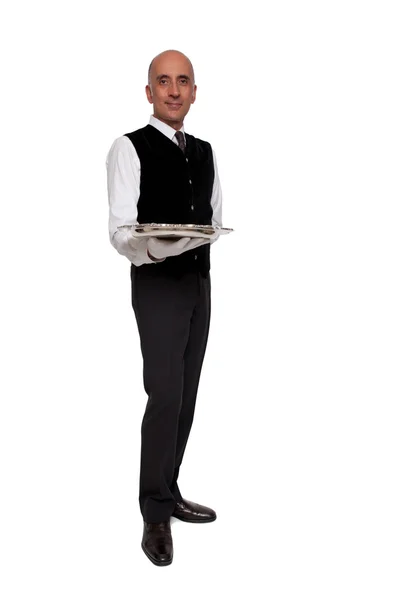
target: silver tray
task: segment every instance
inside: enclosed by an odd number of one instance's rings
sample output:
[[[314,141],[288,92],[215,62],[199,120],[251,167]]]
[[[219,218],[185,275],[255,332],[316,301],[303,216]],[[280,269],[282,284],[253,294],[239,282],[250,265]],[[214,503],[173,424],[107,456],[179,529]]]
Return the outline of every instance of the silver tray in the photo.
[[[148,236],[167,238],[185,237],[198,238],[208,238],[230,233],[234,229],[217,227],[210,225],[186,224],[170,224],[148,223],[146,224],[125,225],[120,227],[131,229],[133,237],[150,237]]]

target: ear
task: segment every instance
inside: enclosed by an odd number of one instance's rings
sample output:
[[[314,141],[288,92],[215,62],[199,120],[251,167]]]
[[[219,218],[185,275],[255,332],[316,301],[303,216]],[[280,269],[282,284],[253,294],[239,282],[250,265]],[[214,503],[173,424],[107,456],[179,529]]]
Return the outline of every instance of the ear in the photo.
[[[146,85],[145,89],[148,101],[152,104],[153,102],[153,98],[151,93],[150,86],[148,85]]]
[[[193,88],[191,104],[193,104],[194,103],[196,99],[196,95],[197,87],[195,84]]]

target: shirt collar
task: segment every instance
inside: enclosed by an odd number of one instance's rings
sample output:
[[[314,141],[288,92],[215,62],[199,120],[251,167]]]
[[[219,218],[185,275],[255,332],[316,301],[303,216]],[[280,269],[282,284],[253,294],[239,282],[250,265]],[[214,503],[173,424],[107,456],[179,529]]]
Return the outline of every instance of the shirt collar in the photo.
[[[176,132],[176,130],[172,127],[168,125],[154,116],[155,115],[151,115],[149,120],[149,124],[153,126],[170,139],[172,140]],[[185,134],[184,130],[184,126],[182,125],[181,129],[178,131],[180,131]]]

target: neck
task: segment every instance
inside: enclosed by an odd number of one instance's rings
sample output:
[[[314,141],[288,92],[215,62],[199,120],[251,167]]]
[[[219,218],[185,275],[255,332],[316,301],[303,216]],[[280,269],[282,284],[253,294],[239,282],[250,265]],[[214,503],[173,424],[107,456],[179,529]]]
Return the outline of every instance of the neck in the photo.
[[[155,114],[153,116],[166,124],[173,128],[177,131],[181,129],[183,125],[183,120],[181,121],[173,121],[165,119]]]

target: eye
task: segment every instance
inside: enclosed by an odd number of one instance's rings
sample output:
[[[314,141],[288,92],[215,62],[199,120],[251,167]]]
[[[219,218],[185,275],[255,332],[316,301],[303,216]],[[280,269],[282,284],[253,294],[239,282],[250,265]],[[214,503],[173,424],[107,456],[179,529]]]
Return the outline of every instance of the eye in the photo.
[[[183,78],[180,80],[182,85],[183,82],[183,84],[187,84],[188,82],[188,80]],[[167,82],[167,79],[162,79],[158,81],[161,83],[166,82]]]

